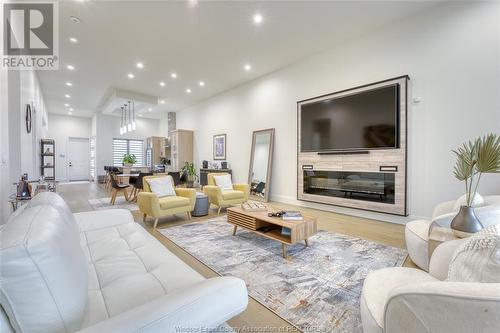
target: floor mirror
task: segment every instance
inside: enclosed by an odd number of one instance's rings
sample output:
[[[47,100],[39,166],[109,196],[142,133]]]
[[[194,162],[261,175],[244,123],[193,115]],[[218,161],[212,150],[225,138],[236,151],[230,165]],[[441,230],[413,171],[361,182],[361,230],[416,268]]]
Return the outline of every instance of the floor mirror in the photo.
[[[271,178],[272,161],[273,157],[274,137],[275,131],[273,127],[272,129],[254,131],[253,134],[248,182],[250,186],[250,200],[256,200],[265,202],[269,201],[269,193]]]

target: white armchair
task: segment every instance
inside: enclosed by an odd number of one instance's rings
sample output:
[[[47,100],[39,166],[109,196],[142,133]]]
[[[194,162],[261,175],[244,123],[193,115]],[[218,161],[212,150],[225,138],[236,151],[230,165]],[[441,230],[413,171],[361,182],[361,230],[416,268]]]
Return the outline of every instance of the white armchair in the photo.
[[[434,222],[443,227],[449,227],[452,220],[458,212],[457,204],[457,200],[452,200],[437,205],[434,209],[431,220],[417,220],[407,223],[405,229],[405,236],[406,246],[410,257],[415,264],[428,272],[429,266],[429,258],[428,245],[430,226]],[[483,204],[475,209],[476,214],[484,227],[500,223],[500,195],[493,196],[485,196]]]
[[[364,283],[361,299],[361,314],[364,332],[369,333],[375,332],[402,333],[440,332],[467,333],[471,332],[492,333],[500,332],[500,229],[497,225],[494,236],[481,232],[470,238],[447,242],[437,247],[431,259],[429,273],[416,269],[399,267],[383,269],[370,273]]]

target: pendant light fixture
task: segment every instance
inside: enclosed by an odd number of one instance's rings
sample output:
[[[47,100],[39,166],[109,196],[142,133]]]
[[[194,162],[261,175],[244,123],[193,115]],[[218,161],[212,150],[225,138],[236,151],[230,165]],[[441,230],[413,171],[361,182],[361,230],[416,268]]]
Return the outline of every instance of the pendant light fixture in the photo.
[[[131,112],[130,107],[130,103],[132,102],[128,101],[128,114],[129,118],[128,125],[128,131],[131,132],[132,130]]]
[[[124,112],[123,107],[121,107],[121,115],[120,130],[120,135],[123,135],[124,134],[123,129],[124,118],[123,120]]]
[[[135,131],[136,129],[135,114],[135,102],[131,101],[127,101],[129,102],[124,104],[120,107],[121,111],[120,131],[120,135],[126,134],[128,132]]]
[[[122,107],[124,110],[124,118],[123,133],[126,134],[127,132],[127,112],[124,105],[123,107],[122,105]]]
[[[132,123],[132,130],[136,131],[135,115],[135,102],[132,102],[132,116],[133,114]],[[130,100],[129,103],[130,105]]]

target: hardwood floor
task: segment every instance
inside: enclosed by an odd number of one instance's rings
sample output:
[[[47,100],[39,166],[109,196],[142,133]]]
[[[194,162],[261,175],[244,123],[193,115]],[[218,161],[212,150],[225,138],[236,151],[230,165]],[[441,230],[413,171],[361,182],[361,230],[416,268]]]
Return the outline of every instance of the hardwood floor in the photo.
[[[299,210],[305,214],[316,217],[318,222],[318,229],[326,230],[371,240],[388,245],[404,248],[404,226],[395,224],[306,208],[276,202],[272,202],[268,204],[275,210]],[[287,331],[286,328],[293,330],[293,326],[250,297],[247,310],[227,323],[233,327],[245,327],[247,332],[260,331],[265,327],[270,329],[265,332],[282,331]],[[101,185],[90,183],[68,183],[58,185],[58,193],[63,197],[74,212],[90,211],[92,208],[88,201],[89,199],[110,197],[110,193]],[[152,228],[153,218],[148,218],[146,223],[142,223],[142,214],[137,211],[132,213],[135,221],[143,226],[167,248],[199,273],[206,277],[219,276],[209,268]],[[159,220],[158,227],[160,229],[207,219],[211,216],[217,216],[216,208],[209,210],[209,216],[187,220],[185,215],[166,217]],[[408,267],[415,267],[408,257],[404,265]]]

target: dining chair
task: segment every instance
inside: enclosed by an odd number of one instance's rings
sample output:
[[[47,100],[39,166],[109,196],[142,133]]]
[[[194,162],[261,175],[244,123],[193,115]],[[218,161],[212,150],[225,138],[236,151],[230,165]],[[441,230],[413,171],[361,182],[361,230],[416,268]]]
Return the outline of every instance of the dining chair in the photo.
[[[110,180],[112,191],[110,203],[113,205],[115,204],[116,197],[119,192],[123,192],[124,196],[127,201],[129,201],[129,198],[127,190],[130,186],[129,184],[119,184],[116,179],[116,174],[112,173],[110,175]]]

